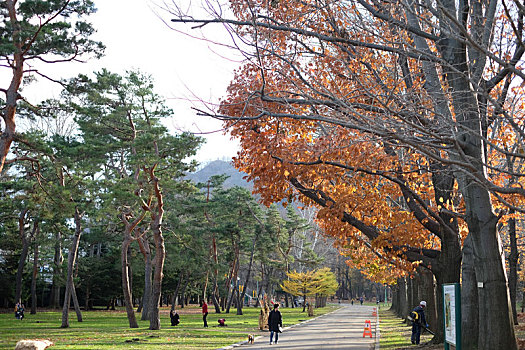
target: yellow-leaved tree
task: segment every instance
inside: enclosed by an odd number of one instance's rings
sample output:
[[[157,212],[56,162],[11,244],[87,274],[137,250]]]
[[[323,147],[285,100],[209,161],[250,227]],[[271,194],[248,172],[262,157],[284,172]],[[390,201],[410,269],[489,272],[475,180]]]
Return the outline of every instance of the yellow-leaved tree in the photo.
[[[295,296],[300,296],[304,297],[303,310],[304,313],[306,307],[307,297],[316,296],[316,307],[320,307],[326,304],[326,298],[334,294],[339,287],[335,275],[331,272],[329,268],[321,268],[321,269],[304,272],[299,272],[295,271],[286,273],[289,279],[284,281],[281,285],[281,288],[288,293]],[[309,308],[309,314],[311,312]]]

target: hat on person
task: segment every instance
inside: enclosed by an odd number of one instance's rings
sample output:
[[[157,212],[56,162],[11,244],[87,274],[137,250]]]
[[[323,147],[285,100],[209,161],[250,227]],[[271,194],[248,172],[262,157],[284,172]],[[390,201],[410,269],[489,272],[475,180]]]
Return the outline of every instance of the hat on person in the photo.
[[[420,305],[426,307],[426,303],[427,305],[426,301],[422,301],[421,300]]]

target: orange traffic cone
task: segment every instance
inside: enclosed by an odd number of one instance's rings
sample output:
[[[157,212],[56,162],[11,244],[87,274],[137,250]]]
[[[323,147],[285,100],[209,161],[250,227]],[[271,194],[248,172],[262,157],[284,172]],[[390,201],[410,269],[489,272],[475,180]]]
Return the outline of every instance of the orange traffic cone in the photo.
[[[370,320],[366,320],[364,329],[363,336],[364,338],[367,335],[369,335],[371,339],[372,338],[371,323],[371,321]]]

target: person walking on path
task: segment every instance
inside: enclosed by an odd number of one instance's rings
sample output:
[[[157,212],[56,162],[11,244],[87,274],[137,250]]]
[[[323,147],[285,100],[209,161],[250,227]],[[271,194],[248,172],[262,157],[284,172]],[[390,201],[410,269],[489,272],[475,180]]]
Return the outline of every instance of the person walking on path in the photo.
[[[411,317],[413,321],[412,330],[411,340],[412,344],[420,344],[420,338],[421,332],[423,327],[428,328],[428,324],[426,322],[424,310],[426,306],[426,301],[421,301],[419,305],[413,309],[411,313]]]
[[[203,319],[204,327],[206,328],[208,327],[207,320],[208,310],[208,306],[205,300],[204,300],[202,304],[202,309]]]
[[[360,305],[363,305],[363,300],[364,302],[362,295],[359,300],[360,301]]]
[[[269,329],[270,333],[270,344],[272,344],[274,333],[275,335],[275,342],[273,343],[277,344],[278,340],[278,335],[281,331],[282,327],[282,316],[279,310],[279,305],[280,304],[276,303],[274,305],[274,309],[269,313],[268,322]]]

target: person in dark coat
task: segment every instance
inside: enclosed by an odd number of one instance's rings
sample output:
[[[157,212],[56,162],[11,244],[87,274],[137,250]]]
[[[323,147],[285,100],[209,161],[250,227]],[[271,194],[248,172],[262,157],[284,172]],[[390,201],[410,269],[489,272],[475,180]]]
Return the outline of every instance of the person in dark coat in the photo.
[[[426,306],[426,301],[421,301],[419,306],[415,307],[411,314],[412,320],[413,320],[411,340],[412,344],[420,344],[420,337],[423,327],[428,328],[428,324],[426,322],[424,310]]]
[[[274,308],[270,313],[268,319],[268,325],[270,332],[270,344],[272,344],[274,333],[275,335],[275,344],[277,344],[278,340],[278,335],[281,331],[282,325],[282,316],[279,310],[279,305],[280,304],[276,303],[274,304]]]
[[[22,320],[24,317],[24,305],[20,303],[17,303],[15,307],[15,317],[20,320]]]
[[[176,310],[171,310],[170,315],[171,322],[171,326],[177,326],[180,322],[180,317]]]

